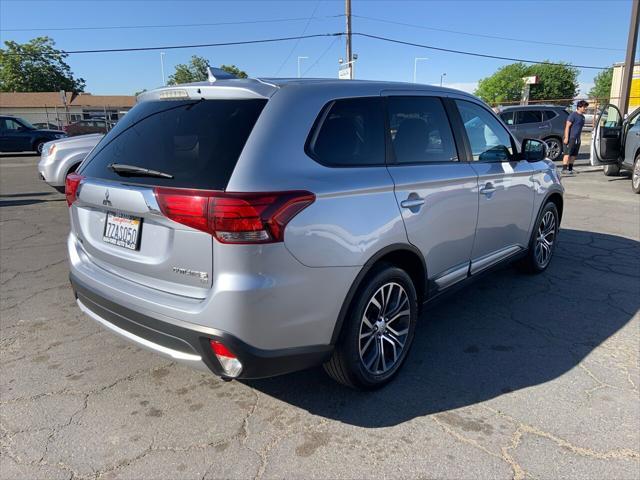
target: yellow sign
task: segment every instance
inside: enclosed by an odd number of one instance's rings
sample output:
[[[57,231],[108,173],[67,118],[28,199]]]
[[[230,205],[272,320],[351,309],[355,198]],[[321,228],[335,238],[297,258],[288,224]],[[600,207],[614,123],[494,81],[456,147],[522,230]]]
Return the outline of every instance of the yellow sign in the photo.
[[[634,67],[631,85],[630,91],[629,106],[634,107],[640,106],[640,66],[636,65]]]

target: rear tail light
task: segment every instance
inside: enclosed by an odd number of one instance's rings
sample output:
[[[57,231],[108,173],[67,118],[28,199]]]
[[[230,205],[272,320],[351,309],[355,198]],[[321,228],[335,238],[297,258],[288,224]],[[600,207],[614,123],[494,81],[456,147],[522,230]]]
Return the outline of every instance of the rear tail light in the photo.
[[[64,125],[62,128],[62,129],[64,132],[68,132],[68,127],[69,127],[68,125]]]
[[[242,372],[242,364],[232,352],[222,343],[216,340],[210,340],[210,344],[213,352],[220,363],[226,375],[230,377],[236,377]]]
[[[161,210],[165,216],[177,222],[211,234],[222,243],[248,244],[280,242],[284,240],[284,230],[289,221],[301,211],[315,201],[315,196],[310,192],[298,191],[259,193],[237,193],[156,187],[154,191]]]
[[[76,201],[77,197],[77,192],[81,181],[84,177],[75,173],[71,173],[66,177],[65,184],[65,192],[66,200],[69,207]]]

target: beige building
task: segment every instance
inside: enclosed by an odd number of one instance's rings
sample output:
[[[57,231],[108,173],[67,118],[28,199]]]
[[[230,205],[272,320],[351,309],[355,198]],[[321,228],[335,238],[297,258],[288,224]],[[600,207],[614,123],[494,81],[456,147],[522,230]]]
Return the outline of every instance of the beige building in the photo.
[[[65,125],[83,119],[89,119],[99,117],[115,120],[119,118],[135,104],[136,96],[123,96],[93,95],[89,93],[82,93],[78,94],[67,92],[64,95],[60,92],[35,92],[31,93],[13,92],[0,92],[0,115],[9,115],[23,118],[31,123],[49,123],[60,128]]]

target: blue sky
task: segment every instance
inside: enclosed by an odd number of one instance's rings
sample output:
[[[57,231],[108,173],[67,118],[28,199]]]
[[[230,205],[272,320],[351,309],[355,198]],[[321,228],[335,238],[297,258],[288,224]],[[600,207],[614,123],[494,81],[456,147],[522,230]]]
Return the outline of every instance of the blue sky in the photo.
[[[123,1],[68,1],[2,0],[0,4],[0,40],[27,41],[35,36],[48,35],[55,39],[58,48],[66,50],[153,46],[234,41],[344,31],[344,17],[331,17],[344,13],[344,0],[237,1],[173,1],[169,0]],[[353,17],[353,30],[433,46],[511,57],[570,62],[576,64],[607,66],[623,60],[632,0],[582,1],[426,1],[352,0],[352,14],[419,26],[420,28],[358,17]],[[441,74],[446,72],[445,85],[472,91],[476,82],[509,62],[434,51],[408,46],[384,43],[368,38],[354,37],[354,50],[359,56],[356,66],[356,78],[413,81],[414,57],[428,57],[418,63],[417,82],[439,84]],[[297,76],[297,56],[310,57],[301,61],[301,71],[308,77],[337,77],[338,58],[345,56],[345,39],[320,38],[261,45],[216,47],[165,51],[165,72],[168,77],[177,63],[185,63],[193,53],[208,58],[212,64],[235,64],[253,76]],[[152,88],[161,84],[160,53],[152,52],[88,54],[71,55],[67,60],[75,75],[85,78],[88,91],[95,94],[131,94],[144,88]],[[55,31],[50,28],[191,24],[283,19],[303,20],[233,25],[134,29]],[[440,29],[542,42],[573,44],[602,49],[548,45],[467,35],[429,29]],[[586,91],[592,84],[595,70],[582,70],[579,80]],[[45,29],[13,32],[8,29]]]

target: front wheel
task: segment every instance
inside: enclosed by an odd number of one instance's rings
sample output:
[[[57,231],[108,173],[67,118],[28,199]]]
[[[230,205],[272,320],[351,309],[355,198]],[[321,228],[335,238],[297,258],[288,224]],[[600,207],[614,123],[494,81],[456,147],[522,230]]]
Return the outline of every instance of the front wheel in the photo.
[[[413,340],[418,313],[417,296],[412,280],[404,270],[390,265],[381,265],[368,275],[367,279],[354,298],[345,321],[341,335],[331,358],[324,366],[326,372],[336,381],[350,387],[362,389],[372,389],[380,387],[392,379],[403,364]]]
[[[632,173],[632,189],[636,194],[640,194],[640,154],[638,154],[635,159],[633,168]]]
[[[35,144],[35,150],[37,151],[38,155],[41,155],[43,150],[43,147],[45,142],[41,141],[40,141]]]
[[[541,273],[547,268],[551,261],[556,246],[559,227],[559,216],[557,208],[553,202],[548,202],[541,211],[531,237],[527,254],[520,263],[521,268],[530,273]]]

